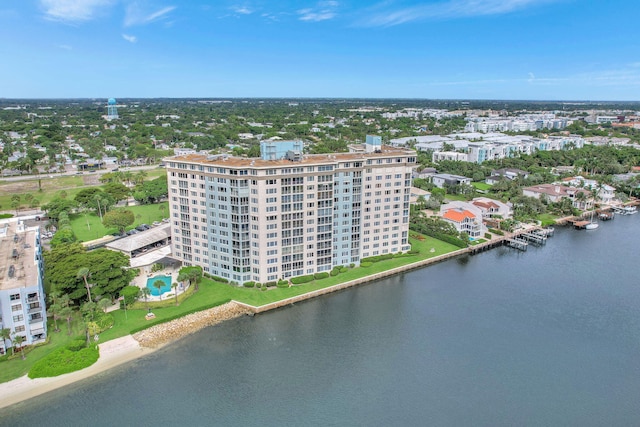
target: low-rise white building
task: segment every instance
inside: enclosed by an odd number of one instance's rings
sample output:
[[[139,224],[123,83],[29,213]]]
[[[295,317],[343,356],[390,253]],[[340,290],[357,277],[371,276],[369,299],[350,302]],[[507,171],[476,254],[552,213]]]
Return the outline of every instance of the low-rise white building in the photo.
[[[510,218],[512,215],[512,210],[510,206],[500,201],[484,197],[477,197],[472,200],[471,204],[480,210],[484,219],[491,218],[501,217],[502,218]]]
[[[570,185],[576,187],[581,187],[589,189],[595,196],[598,201],[604,204],[610,204],[614,201],[616,188],[607,184],[599,183],[595,180],[591,179],[587,179],[581,176],[574,176],[562,180],[564,184]]]
[[[31,345],[45,341],[47,333],[45,298],[43,283],[43,265],[40,238],[39,227],[26,227],[22,221],[11,220],[0,224],[0,328],[5,328],[11,330],[12,340],[15,343],[15,336],[22,336],[24,340],[22,345]],[[0,354],[5,354],[10,342],[6,342],[0,339]]]
[[[580,188],[570,187],[557,184],[541,184],[523,188],[523,195],[539,199],[546,198],[553,203],[561,201],[563,198],[567,198],[571,200],[574,207],[583,210],[593,208],[594,202],[590,191]],[[581,193],[585,194],[584,198],[577,195]]]
[[[483,218],[482,211],[471,203],[458,201],[454,201],[441,206],[440,213],[442,219],[454,225],[457,231],[466,233],[472,238],[477,238],[482,236],[485,230],[482,220]]]
[[[467,177],[450,174],[435,174],[431,176],[431,180],[434,185],[439,188],[444,188],[445,186],[449,186],[465,184],[471,185],[472,179]]]

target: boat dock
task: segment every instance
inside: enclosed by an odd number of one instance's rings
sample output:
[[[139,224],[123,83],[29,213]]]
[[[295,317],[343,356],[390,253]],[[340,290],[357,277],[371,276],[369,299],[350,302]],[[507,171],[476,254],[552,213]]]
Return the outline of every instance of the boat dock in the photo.
[[[522,251],[526,251],[529,245],[532,244],[536,246],[540,246],[546,243],[547,238],[553,236],[555,230],[551,227],[547,228],[538,227],[536,228],[530,228],[525,230],[521,230],[498,237],[491,240],[469,248],[469,253],[473,255],[501,246],[507,246]]]

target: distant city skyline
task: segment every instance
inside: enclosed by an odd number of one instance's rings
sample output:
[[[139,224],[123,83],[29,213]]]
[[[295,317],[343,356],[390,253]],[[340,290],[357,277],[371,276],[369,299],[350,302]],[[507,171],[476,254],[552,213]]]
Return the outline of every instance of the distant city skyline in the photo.
[[[479,99],[640,101],[640,61],[638,57],[636,21],[640,4],[630,0],[612,0],[605,3],[574,0],[451,0],[434,1],[386,0],[374,2],[338,0],[304,1],[229,0],[194,2],[162,0],[9,0],[0,4],[0,47],[3,59],[0,69],[0,98],[174,98],[273,97]]]

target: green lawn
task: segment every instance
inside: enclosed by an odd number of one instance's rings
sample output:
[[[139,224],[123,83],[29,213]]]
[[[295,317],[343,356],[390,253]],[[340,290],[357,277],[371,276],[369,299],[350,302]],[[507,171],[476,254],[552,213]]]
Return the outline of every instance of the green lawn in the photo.
[[[151,308],[156,317],[153,324],[172,319],[178,316],[223,304],[229,301],[234,300],[255,306],[259,306],[352,280],[377,273],[425,259],[451,252],[460,249],[444,242],[425,236],[424,240],[410,239],[413,248],[420,250],[419,254],[377,262],[366,268],[355,268],[336,276],[286,288],[271,288],[265,291],[255,288],[249,288],[239,287],[204,279],[200,285],[200,290],[177,307],[173,305],[162,308]],[[144,308],[127,310],[126,317],[123,309],[112,312],[115,320],[113,328],[101,334],[100,340],[103,341],[127,335],[132,331],[152,323],[145,319],[146,311],[143,304],[139,304]]]
[[[117,231],[115,228],[105,228],[102,224],[98,215],[93,213],[85,214],[75,214],[71,216],[71,226],[78,240],[83,242],[94,240]],[[164,202],[159,204],[131,206],[116,209],[126,209],[132,211],[135,217],[135,223],[127,229],[133,228],[138,225],[144,223],[151,225],[155,221],[160,221],[164,218],[169,218],[169,213],[168,202]],[[164,206],[164,210],[159,209],[162,204]]]
[[[446,194],[445,197],[445,201],[468,201],[468,199],[466,196],[459,194]]]
[[[488,191],[492,186],[483,182],[472,182],[472,185],[477,189],[483,191]]]
[[[18,357],[8,361],[4,361],[0,362],[0,383],[8,381],[26,375],[34,363],[46,356],[52,351],[65,346],[68,343],[79,336],[84,339],[84,331],[76,322],[72,322],[72,334],[67,336],[67,325],[65,320],[58,321],[61,332],[54,332],[53,320],[48,322],[48,335],[49,343],[35,348],[27,353],[25,361]]]
[[[556,220],[558,216],[547,213],[539,215],[538,214],[537,220],[541,221],[541,225],[544,226],[554,225]]]

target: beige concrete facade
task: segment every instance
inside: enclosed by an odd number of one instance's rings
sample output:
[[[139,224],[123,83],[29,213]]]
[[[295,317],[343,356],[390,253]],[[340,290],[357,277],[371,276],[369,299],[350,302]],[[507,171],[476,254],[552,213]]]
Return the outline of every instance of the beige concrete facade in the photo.
[[[388,253],[408,251],[409,202],[412,170],[416,160],[414,150],[383,146],[380,150],[370,152],[303,155],[299,161],[254,159],[190,154],[166,159],[168,173],[173,255],[187,265],[201,265],[205,272],[239,283],[249,281],[264,282],[327,271],[338,265],[359,264],[361,258]]]

